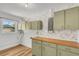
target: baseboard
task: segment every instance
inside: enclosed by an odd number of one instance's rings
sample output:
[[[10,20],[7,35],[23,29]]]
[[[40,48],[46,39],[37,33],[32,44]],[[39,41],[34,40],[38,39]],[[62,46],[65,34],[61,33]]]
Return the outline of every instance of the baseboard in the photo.
[[[0,47],[0,51],[11,48],[16,46],[20,44],[17,42],[14,43],[10,44],[6,44],[6,46],[2,45],[4,46]]]
[[[6,51],[10,49],[12,49],[16,47],[21,46],[19,43],[18,45],[5,49],[0,51],[0,53]]]
[[[22,43],[20,44],[26,47],[33,48],[25,44]]]

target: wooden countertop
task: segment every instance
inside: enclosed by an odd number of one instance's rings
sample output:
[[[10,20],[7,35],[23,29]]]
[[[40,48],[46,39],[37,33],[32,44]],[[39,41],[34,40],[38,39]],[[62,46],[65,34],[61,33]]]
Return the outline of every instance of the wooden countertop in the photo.
[[[35,37],[31,38],[31,39],[39,41],[47,42],[52,43],[59,45],[68,46],[76,48],[79,48],[79,43],[71,41],[61,40],[51,38],[39,37]]]

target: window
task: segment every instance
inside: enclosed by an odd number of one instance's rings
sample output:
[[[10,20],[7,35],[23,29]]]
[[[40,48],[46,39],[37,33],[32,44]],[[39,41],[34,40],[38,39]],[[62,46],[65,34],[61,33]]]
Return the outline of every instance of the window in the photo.
[[[31,30],[42,30],[43,25],[42,22],[43,21],[31,21],[30,24]]]
[[[18,30],[26,30],[26,27],[25,22],[19,22],[18,25]]]
[[[25,22],[22,22],[22,30],[26,30],[25,26]]]
[[[22,24],[20,23],[18,23],[18,30],[21,30],[22,26]]]
[[[11,20],[6,19],[2,20],[3,31],[6,32],[14,32],[15,30],[15,22],[12,20]]]

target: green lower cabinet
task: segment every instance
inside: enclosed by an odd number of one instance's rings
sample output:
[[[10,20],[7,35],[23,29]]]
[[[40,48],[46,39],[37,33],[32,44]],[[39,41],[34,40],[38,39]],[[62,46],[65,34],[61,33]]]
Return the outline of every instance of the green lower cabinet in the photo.
[[[32,55],[35,56],[41,56],[41,42],[34,42],[33,40],[32,45]]]
[[[41,56],[41,49],[39,45],[37,48],[37,46],[33,48],[32,51],[32,55],[35,56]]]
[[[79,56],[79,48],[74,48],[66,46],[58,45],[51,43],[46,42],[36,41],[33,40],[32,43],[32,55],[35,56]]]
[[[56,48],[46,47],[45,46],[42,52],[42,55],[45,56],[56,56]]]
[[[77,54],[70,52],[61,50],[60,49],[59,56],[79,56]]]
[[[44,42],[43,41],[42,48],[42,55],[45,56],[56,56],[56,45],[50,43]]]
[[[58,45],[58,55],[61,56],[79,56],[79,52],[78,54],[79,51],[78,51],[79,49],[66,46],[64,46]],[[77,52],[75,52],[76,50]]]

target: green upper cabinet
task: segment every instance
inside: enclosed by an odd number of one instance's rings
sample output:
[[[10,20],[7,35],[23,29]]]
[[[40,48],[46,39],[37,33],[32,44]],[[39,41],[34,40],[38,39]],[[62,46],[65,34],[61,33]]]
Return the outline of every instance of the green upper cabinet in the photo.
[[[54,15],[54,22],[53,20],[54,23],[54,27],[53,25],[54,30],[63,30],[64,28],[64,11],[57,11],[59,12],[55,12]]]
[[[79,28],[79,7],[74,7],[72,8],[60,11],[54,13],[54,30],[61,30],[65,29],[70,30],[78,30]]]
[[[75,7],[73,8],[72,8],[65,10],[65,29],[75,30],[79,29],[79,7]]]

